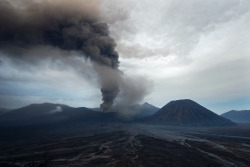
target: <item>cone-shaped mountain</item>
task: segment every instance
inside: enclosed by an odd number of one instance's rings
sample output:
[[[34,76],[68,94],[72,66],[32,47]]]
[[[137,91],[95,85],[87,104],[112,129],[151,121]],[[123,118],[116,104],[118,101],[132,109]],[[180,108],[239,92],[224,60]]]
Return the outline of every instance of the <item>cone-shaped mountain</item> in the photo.
[[[178,125],[186,124],[190,125],[211,126],[227,126],[234,125],[234,123],[216,114],[195,102],[191,100],[187,99],[183,99],[185,100],[180,100],[172,101],[167,104],[163,107],[157,112],[149,118],[149,122],[162,123]]]

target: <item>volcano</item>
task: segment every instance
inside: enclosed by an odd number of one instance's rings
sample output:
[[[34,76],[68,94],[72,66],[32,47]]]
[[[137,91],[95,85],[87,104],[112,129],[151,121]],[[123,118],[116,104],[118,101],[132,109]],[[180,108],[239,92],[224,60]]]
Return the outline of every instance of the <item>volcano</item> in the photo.
[[[157,112],[153,115],[149,117],[147,121],[155,123],[161,123],[175,125],[181,125],[202,126],[231,126],[235,124],[233,122],[218,115],[209,110],[204,107],[193,101],[188,99],[183,99],[185,100],[180,100],[172,101],[167,104],[163,107]]]

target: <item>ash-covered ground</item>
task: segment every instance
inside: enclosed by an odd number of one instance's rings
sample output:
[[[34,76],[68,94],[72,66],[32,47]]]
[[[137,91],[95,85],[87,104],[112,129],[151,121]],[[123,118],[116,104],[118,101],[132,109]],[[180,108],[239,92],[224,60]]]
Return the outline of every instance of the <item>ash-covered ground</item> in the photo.
[[[36,167],[40,166],[63,167],[102,166],[148,166],[195,167],[250,167],[250,125],[240,125],[232,127],[208,128],[173,127],[161,125],[131,124],[71,124],[73,125],[62,126],[64,125],[49,127],[50,126],[16,127],[1,128],[0,145],[0,167]]]

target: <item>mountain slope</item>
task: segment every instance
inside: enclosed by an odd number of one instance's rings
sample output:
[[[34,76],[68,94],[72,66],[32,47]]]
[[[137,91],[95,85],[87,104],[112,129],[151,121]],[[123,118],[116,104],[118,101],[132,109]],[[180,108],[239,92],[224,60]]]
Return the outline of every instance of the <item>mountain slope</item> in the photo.
[[[4,119],[8,120],[11,119],[19,119],[28,118],[45,115],[51,114],[59,112],[61,112],[64,110],[69,110],[74,108],[64,105],[60,104],[44,103],[42,104],[32,104],[21,108],[15,109],[5,113],[1,118]]]
[[[242,110],[240,111],[232,110],[230,111],[225,113],[221,115],[223,117],[235,122],[250,122],[250,110]]]
[[[145,103],[141,105],[139,110],[142,117],[143,116],[149,116],[155,114],[159,109],[159,108],[152,105],[146,102]]]
[[[10,108],[0,107],[0,115],[5,114],[7,112],[11,110]]]
[[[64,112],[63,111],[71,110],[74,108],[64,105],[60,104],[45,103],[41,104],[33,104],[20,108],[9,111],[5,113],[0,116],[0,125],[20,125],[37,124],[55,122],[62,120],[66,118],[67,117],[60,113]]]
[[[234,125],[234,123],[224,118],[219,116],[211,111],[207,109],[195,102],[191,100],[187,99],[183,100],[178,100],[169,102],[168,104],[163,107],[156,113],[150,117],[146,120],[151,122],[158,123],[163,123],[175,125],[188,125],[209,126],[227,126]]]

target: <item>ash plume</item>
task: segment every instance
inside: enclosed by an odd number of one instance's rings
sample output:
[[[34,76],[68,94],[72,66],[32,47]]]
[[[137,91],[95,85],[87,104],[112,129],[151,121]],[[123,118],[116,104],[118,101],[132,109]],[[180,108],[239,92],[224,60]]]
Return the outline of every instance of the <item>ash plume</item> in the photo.
[[[18,1],[18,4],[9,0],[0,0],[0,51],[13,59],[29,60],[33,56],[39,56],[39,53],[31,55],[27,53],[35,48],[50,47],[64,51],[76,52],[78,56],[82,57],[91,61],[96,72],[100,83],[103,100],[101,107],[103,111],[109,111],[113,104],[115,99],[119,92],[119,85],[122,73],[118,69],[119,63],[118,59],[120,55],[115,51],[116,43],[109,35],[108,25],[100,20],[97,3],[93,0],[38,0],[40,1],[22,0]],[[73,56],[72,54],[64,55],[67,56]],[[43,57],[39,57],[38,59],[43,59]],[[47,55],[52,57],[54,55]]]

